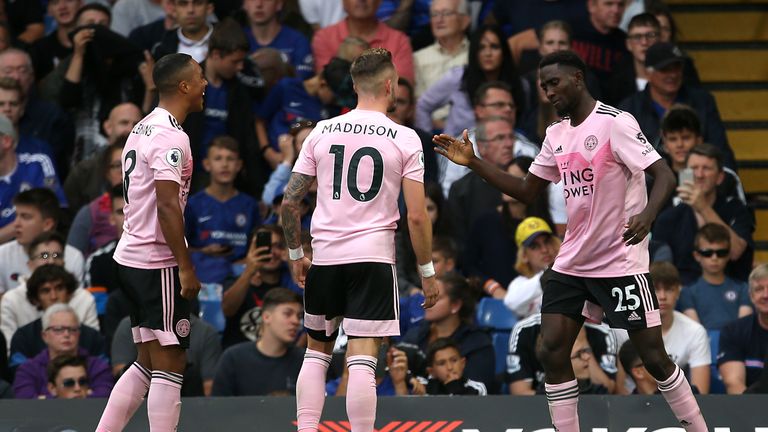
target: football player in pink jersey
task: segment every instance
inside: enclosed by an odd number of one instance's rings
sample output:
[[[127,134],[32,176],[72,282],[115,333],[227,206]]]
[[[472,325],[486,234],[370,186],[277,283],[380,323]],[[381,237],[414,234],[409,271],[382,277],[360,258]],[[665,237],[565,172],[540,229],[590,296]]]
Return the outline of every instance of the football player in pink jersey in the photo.
[[[148,393],[147,408],[151,432],[176,432],[181,406],[180,396],[190,334],[190,300],[196,298],[200,287],[184,237],[183,211],[187,201],[193,165],[188,136],[180,126],[190,112],[202,111],[206,82],[199,64],[188,55],[176,53],[161,58],[154,67],[153,78],[159,94],[159,105],[133,128],[122,154],[124,195],[125,199],[123,233],[114,254],[122,287],[129,301],[132,331],[139,357],[123,374],[113,389],[96,431],[101,432],[121,432]]]
[[[434,268],[431,258],[431,224],[426,210],[424,187],[424,158],[420,140],[415,131],[390,120],[385,113],[394,109],[398,77],[390,52],[380,47],[364,51],[353,63],[350,72],[359,99],[356,108],[348,113],[318,123],[305,141],[286,189],[281,211],[293,274],[305,289],[305,324],[308,336],[308,346],[297,383],[297,418],[299,431],[316,432],[324,403],[326,374],[339,325],[349,337],[347,363],[349,370],[346,405],[352,430],[356,432],[373,432],[376,410],[376,389],[375,372],[379,347],[383,337],[399,335],[399,306],[395,259],[395,228],[400,216],[397,202],[402,188],[407,208],[412,245],[419,265],[426,309],[433,306],[437,299]],[[301,201],[316,178],[317,182],[317,205],[311,225],[313,254],[312,263],[303,254],[300,239],[300,213]]]
[[[653,221],[675,187],[675,179],[670,169],[648,142],[632,115],[597,101],[590,96],[584,81],[586,69],[584,62],[573,51],[560,51],[544,56],[539,66],[541,87],[562,118],[548,127],[542,148],[525,178],[515,177],[476,157],[466,132],[461,140],[445,135],[435,136],[436,151],[458,164],[467,166],[504,193],[524,202],[531,202],[551,182],[563,181],[568,220],[565,238],[554,264],[542,277],[543,293],[541,327],[542,342],[536,349],[547,376],[545,387],[553,424],[559,432],[579,432],[577,408],[579,392],[570,359],[571,349],[586,317],[594,319],[595,304],[600,305],[610,326],[626,329],[646,368],[658,383],[658,387],[685,431],[707,432],[706,424],[683,372],[669,357],[663,344],[658,304],[649,274],[648,234]],[[649,195],[646,190],[644,177],[646,173],[656,178]]]

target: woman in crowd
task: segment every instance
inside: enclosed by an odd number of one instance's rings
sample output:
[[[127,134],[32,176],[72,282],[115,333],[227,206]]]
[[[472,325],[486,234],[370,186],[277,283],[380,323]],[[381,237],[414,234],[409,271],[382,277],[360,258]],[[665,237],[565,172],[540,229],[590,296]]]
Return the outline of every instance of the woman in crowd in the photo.
[[[471,37],[469,51],[469,62],[467,66],[459,66],[449,71],[421,95],[417,104],[415,126],[426,131],[441,129],[444,133],[456,136],[464,130],[473,128],[476,123],[471,99],[480,85],[485,82],[497,80],[505,82],[511,86],[518,113],[524,108],[524,94],[521,80],[502,32],[497,26],[483,25]],[[451,109],[444,125],[432,125],[431,113],[445,104],[451,104]]]
[[[521,320],[540,311],[543,291],[540,280],[543,272],[553,264],[561,243],[560,239],[554,235],[550,227],[543,219],[535,217],[528,217],[519,224],[516,231],[516,241],[518,248],[515,269],[519,275],[511,282],[506,290],[500,289],[494,292],[493,296],[504,300],[505,305],[515,313]]]
[[[411,243],[407,224],[403,223],[396,235],[396,240],[398,284],[401,295],[408,295],[414,288],[418,289],[421,279],[416,267],[416,258]],[[444,207],[445,202],[440,185],[433,183],[426,183],[425,188],[426,208],[431,221],[433,238],[439,237],[453,239],[454,233],[449,215]]]
[[[480,294],[479,284],[474,280],[470,281],[456,274],[447,274],[437,279],[440,294],[436,304],[432,308],[426,309],[424,320],[417,326],[410,329],[402,339],[402,343],[415,345],[425,354],[428,350],[429,345],[438,339],[447,337],[456,341],[460,348],[462,356],[466,358],[466,366],[464,376],[473,380],[483,382],[488,389],[494,388],[495,354],[490,336],[473,324],[477,299]]]

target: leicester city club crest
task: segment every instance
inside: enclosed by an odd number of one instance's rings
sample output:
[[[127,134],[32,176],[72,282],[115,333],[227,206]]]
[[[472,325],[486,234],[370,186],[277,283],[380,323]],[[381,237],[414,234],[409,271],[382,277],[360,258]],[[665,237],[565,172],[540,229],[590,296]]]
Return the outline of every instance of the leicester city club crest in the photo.
[[[593,135],[589,135],[585,140],[584,145],[586,149],[591,151],[592,150],[597,147],[598,143],[598,140],[596,136]]]

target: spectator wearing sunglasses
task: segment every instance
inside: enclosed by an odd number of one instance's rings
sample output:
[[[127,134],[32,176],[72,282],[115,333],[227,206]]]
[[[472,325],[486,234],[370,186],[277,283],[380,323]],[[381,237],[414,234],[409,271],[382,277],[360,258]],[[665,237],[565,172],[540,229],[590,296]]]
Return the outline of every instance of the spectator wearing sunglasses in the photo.
[[[76,279],[64,269],[65,245],[63,237],[55,231],[40,233],[31,243],[28,250],[29,260],[27,264],[33,276],[28,279],[24,276],[19,286],[6,293],[0,300],[0,330],[9,343],[17,329],[41,318],[45,309],[56,303],[68,303],[76,312],[81,322],[99,331],[99,324],[94,297],[90,292],[78,286]],[[38,272],[40,267],[46,267]]]
[[[61,399],[82,399],[88,397],[92,392],[90,385],[90,381],[87,374],[87,361],[85,357],[79,356],[75,356],[63,355],[52,360],[48,366],[48,391],[53,397]]]
[[[51,398],[55,395],[50,392],[48,368],[51,362],[62,356],[83,356],[86,360],[86,369],[90,392],[86,397],[108,397],[114,383],[109,364],[98,357],[90,356],[86,350],[78,347],[81,329],[76,313],[70,306],[63,304],[55,304],[47,309],[42,318],[42,336],[47,348],[18,367],[14,381],[14,393],[17,399],[32,399]]]
[[[694,244],[695,248],[693,255],[702,268],[702,275],[696,282],[682,290],[680,300],[680,308],[687,315],[700,323],[709,330],[719,330],[729,322],[752,313],[752,308],[747,284],[730,278],[725,273],[731,246],[728,230],[721,224],[710,223],[701,227],[696,235]]]

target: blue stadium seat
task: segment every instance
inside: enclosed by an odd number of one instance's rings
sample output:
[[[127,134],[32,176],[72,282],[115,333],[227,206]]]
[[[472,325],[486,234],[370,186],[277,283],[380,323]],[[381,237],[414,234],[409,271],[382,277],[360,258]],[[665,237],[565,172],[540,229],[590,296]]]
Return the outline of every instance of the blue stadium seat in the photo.
[[[488,297],[483,297],[477,307],[476,316],[477,325],[482,328],[488,329],[491,336],[495,354],[495,373],[502,387],[502,393],[506,393],[506,386],[502,378],[506,370],[506,361],[509,348],[509,340],[512,329],[517,322],[517,318],[512,311],[507,308],[501,300]]]
[[[711,371],[710,394],[725,394],[726,392],[725,386],[719,373],[717,365],[717,357],[719,349],[719,344],[720,330],[708,330],[708,335],[710,343],[711,353]]]
[[[495,374],[498,375],[505,373],[507,364],[507,357],[509,350],[510,331],[492,331],[491,334],[495,355]]]
[[[486,328],[494,330],[502,330],[508,333],[511,331],[517,321],[515,314],[505,306],[502,300],[488,297],[483,297],[478,305],[476,315],[477,325],[482,328]]]

